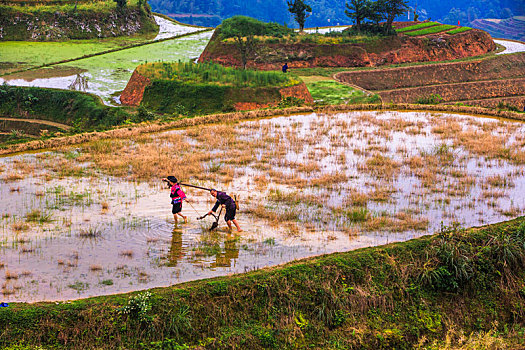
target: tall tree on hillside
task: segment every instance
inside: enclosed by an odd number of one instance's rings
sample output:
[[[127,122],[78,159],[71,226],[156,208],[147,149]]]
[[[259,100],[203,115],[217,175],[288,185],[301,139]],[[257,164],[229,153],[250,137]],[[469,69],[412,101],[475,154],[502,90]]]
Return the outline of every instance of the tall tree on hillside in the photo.
[[[351,0],[351,3],[345,3],[346,7],[345,12],[346,15],[355,21],[356,31],[359,32],[361,31],[361,22],[366,19],[370,11],[370,0]]]
[[[396,16],[400,15],[405,13],[408,8],[408,0],[378,0],[382,2],[382,6],[384,10],[383,12],[386,13],[386,30],[390,30],[392,28],[392,24]]]
[[[255,36],[264,34],[265,24],[251,17],[241,16],[235,16],[223,21],[220,27],[220,34],[222,38],[233,38],[239,51],[243,68],[246,69],[248,58],[256,52]]]
[[[369,11],[367,18],[371,21],[378,27],[380,26],[380,22],[386,19],[386,15],[384,7],[385,7],[384,4],[385,0],[378,0],[376,1],[370,2],[368,9]]]
[[[312,11],[311,7],[302,0],[288,0],[287,3],[289,12],[293,14],[296,21],[299,25],[300,31],[304,31],[304,25],[306,20],[310,15]]]

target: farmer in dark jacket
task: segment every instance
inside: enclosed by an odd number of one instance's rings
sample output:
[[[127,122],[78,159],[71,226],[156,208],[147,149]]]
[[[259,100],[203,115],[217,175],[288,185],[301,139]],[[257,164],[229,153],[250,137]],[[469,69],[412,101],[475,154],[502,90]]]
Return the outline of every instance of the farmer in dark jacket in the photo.
[[[217,199],[217,200],[212,210],[208,212],[208,215],[216,212],[220,205],[226,208],[226,213],[224,219],[228,226],[229,230],[233,229],[231,223],[233,222],[239,232],[243,231],[242,230],[239,225],[235,218],[236,210],[236,205],[234,200],[229,196],[225,193],[212,189],[210,192],[211,195]]]

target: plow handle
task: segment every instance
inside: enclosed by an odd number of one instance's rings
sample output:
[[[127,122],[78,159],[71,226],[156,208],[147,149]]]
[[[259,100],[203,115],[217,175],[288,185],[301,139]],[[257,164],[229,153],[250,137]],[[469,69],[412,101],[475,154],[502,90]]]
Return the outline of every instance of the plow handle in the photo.
[[[198,186],[182,183],[178,183],[181,185],[195,188],[204,190],[211,191],[211,189]]]

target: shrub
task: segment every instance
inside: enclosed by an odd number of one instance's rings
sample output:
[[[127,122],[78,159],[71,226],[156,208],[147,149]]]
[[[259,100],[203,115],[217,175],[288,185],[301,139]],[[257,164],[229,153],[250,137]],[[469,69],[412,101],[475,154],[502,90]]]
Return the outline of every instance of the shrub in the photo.
[[[304,99],[301,99],[293,96],[290,96],[282,98],[278,105],[279,108],[285,108],[304,105]]]
[[[443,100],[443,98],[438,94],[430,94],[432,95],[420,97],[416,99],[415,103],[418,104],[438,104],[442,102]]]
[[[140,323],[148,323],[152,321],[152,317],[148,315],[148,314],[152,307],[150,300],[152,293],[146,292],[130,298],[127,305],[119,309],[122,314],[127,315],[130,320],[136,321]]]
[[[250,17],[244,16],[234,16],[223,21],[219,28],[219,34],[222,39],[232,38],[238,36],[242,37],[251,36],[265,36],[282,37],[282,36],[293,32],[293,30],[274,22],[266,23]]]
[[[499,109],[503,110],[507,110],[517,112],[522,112],[517,106],[511,105],[503,102],[499,102],[496,108]]]
[[[105,128],[121,124],[129,116],[126,112],[119,108],[113,108],[103,105],[99,98],[95,96],[81,92],[39,88],[33,87],[18,87],[10,86],[3,84],[0,88],[0,115],[8,115],[12,117],[17,117],[24,118],[29,116],[33,118],[49,120],[73,126],[80,131],[86,131],[98,128]]]

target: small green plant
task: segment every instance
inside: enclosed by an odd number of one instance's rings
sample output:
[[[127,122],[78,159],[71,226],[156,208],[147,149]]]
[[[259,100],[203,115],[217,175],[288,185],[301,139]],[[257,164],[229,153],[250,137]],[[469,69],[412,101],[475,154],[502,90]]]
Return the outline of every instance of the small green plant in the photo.
[[[190,311],[190,307],[184,304],[179,307],[177,312],[171,317],[168,328],[178,337],[182,336],[185,333],[191,329],[191,323],[192,317]]]
[[[296,317],[295,315],[294,320],[297,326],[302,330],[306,329],[308,327],[309,323],[307,319],[305,318],[301,312],[297,312]]]
[[[415,103],[418,104],[438,104],[442,102],[443,100],[443,98],[438,94],[430,94],[432,95],[420,97],[416,99]]]
[[[151,342],[148,344],[140,343],[141,349],[156,350],[154,349],[163,350],[189,350],[190,348],[188,345],[184,344],[181,345],[176,339],[165,339],[161,341]]]
[[[503,102],[499,102],[496,108],[502,110],[507,110],[517,112],[521,112],[521,110],[516,106],[508,104]]]
[[[151,302],[152,293],[148,292],[144,292],[130,298],[127,305],[119,309],[120,313],[127,316],[130,320],[138,322],[142,324],[146,324],[151,322],[153,318],[148,314],[152,307]]]
[[[23,130],[12,129],[9,134],[8,139],[13,140],[19,139],[27,136]]]
[[[52,218],[52,215],[48,213],[44,213],[38,209],[34,209],[26,214],[26,221],[29,222],[33,222],[41,224],[50,222],[52,221],[51,216]]]
[[[273,238],[268,238],[263,241],[264,244],[271,245],[275,245],[275,238],[271,237]]]
[[[81,229],[79,233],[79,236],[82,238],[88,239],[89,238],[96,238],[101,236],[102,234],[100,230],[98,228],[94,227],[90,227],[86,229]]]
[[[85,290],[90,287],[88,283],[80,282],[82,281],[78,281],[73,284],[68,285],[68,287],[75,290],[80,293],[80,292]]]
[[[210,161],[209,165],[208,166],[208,171],[212,173],[217,173],[220,171],[224,164],[223,162],[218,162]]]
[[[358,207],[356,208],[352,208],[346,211],[345,215],[349,221],[357,223],[358,222],[363,222],[369,219],[370,214],[368,209],[363,207]]]
[[[290,96],[282,98],[278,105],[279,108],[286,108],[291,107],[300,106],[304,105],[304,99],[301,99],[293,96]]]
[[[133,115],[130,119],[131,122],[140,123],[140,122],[149,121],[156,119],[156,115],[143,106],[139,106],[137,114]]]

